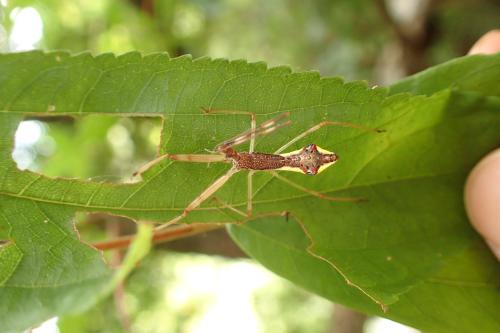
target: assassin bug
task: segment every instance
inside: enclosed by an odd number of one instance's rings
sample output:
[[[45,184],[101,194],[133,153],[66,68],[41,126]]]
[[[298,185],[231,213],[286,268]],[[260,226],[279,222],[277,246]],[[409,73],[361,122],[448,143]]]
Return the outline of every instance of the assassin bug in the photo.
[[[249,170],[247,180],[247,208],[246,217],[252,217],[252,200],[253,196],[252,179],[254,172],[261,171],[271,172],[273,176],[298,189],[319,198],[332,201],[349,202],[355,202],[364,200],[363,198],[341,197],[333,197],[306,188],[280,175],[276,170],[281,170],[301,172],[308,175],[315,175],[323,171],[338,161],[339,157],[336,153],[321,148],[314,144],[310,144],[301,149],[287,153],[281,153],[297,141],[325,126],[341,126],[376,132],[382,131],[346,122],[324,121],[301,133],[273,153],[266,153],[254,152],[255,138],[259,136],[266,135],[282,127],[290,125],[291,121],[286,119],[290,116],[290,112],[283,113],[274,118],[263,122],[257,127],[255,114],[251,112],[223,110],[201,109],[207,114],[234,114],[247,115],[251,117],[251,128],[244,132],[216,146],[214,154],[165,154],[148,163],[142,170],[159,161],[165,159],[186,162],[211,163],[218,162],[233,163],[231,168],[227,172],[212,183],[189,204],[185,208],[181,214],[158,228],[162,228],[175,223],[187,216],[190,212],[198,207],[216,192],[236,173],[242,170]],[[233,147],[249,141],[249,152],[238,152]]]

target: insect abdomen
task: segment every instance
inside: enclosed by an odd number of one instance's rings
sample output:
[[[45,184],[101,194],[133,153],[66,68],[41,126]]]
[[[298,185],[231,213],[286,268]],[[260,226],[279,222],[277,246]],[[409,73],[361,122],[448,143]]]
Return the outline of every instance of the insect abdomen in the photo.
[[[260,153],[239,153],[237,159],[235,159],[237,165],[240,169],[263,170],[277,169],[282,167],[286,165],[286,157],[280,156],[280,155]]]

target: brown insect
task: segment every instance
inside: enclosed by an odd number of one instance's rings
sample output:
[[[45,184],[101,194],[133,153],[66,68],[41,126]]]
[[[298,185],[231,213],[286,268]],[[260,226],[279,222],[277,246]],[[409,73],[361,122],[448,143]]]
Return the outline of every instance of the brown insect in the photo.
[[[332,201],[351,202],[362,201],[362,198],[342,197],[333,197],[306,188],[280,175],[277,170],[301,172],[308,175],[315,175],[325,170],[338,161],[339,156],[335,153],[319,147],[315,144],[310,144],[301,149],[287,153],[281,153],[297,141],[325,126],[341,126],[376,132],[380,131],[345,122],[324,121],[301,133],[273,153],[266,153],[254,152],[255,137],[268,134],[280,128],[291,124],[291,120],[285,120],[291,115],[288,111],[272,119],[263,122],[257,127],[255,113],[240,111],[201,109],[207,114],[221,113],[226,114],[239,114],[251,116],[251,128],[235,137],[216,146],[214,154],[165,154],[147,164],[142,170],[163,159],[168,159],[185,162],[211,163],[218,162],[232,163],[232,168],[210,185],[201,193],[184,209],[183,213],[164,224],[160,228],[176,223],[186,216],[214,194],[236,173],[244,169],[249,171],[247,181],[247,213],[240,213],[248,217],[252,217],[252,200],[253,196],[252,183],[252,177],[255,171],[264,171],[271,172],[273,176],[298,189],[319,198]],[[232,148],[243,143],[250,141],[249,152],[238,152]]]

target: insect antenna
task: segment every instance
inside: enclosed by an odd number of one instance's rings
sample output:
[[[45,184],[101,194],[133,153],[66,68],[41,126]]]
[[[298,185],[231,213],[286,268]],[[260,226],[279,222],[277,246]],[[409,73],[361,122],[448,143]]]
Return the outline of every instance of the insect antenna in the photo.
[[[347,127],[356,129],[368,132],[380,133],[385,132],[385,130],[372,128],[361,125],[356,124],[347,122],[331,121],[323,121],[300,134],[278,149],[274,154],[278,154],[285,150],[296,142],[300,140],[306,136],[318,130],[323,127],[328,126],[334,126]]]

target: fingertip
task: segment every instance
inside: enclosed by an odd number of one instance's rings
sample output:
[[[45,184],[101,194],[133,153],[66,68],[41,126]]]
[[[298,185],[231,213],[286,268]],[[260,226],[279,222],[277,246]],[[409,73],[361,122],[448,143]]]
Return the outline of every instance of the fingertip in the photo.
[[[491,30],[480,38],[472,47],[469,52],[468,55],[479,54],[492,54],[500,52],[500,30]]]
[[[496,256],[500,261],[500,149],[497,149],[482,159],[474,168],[467,179],[465,189],[465,202],[466,210],[472,225],[484,238]]]

